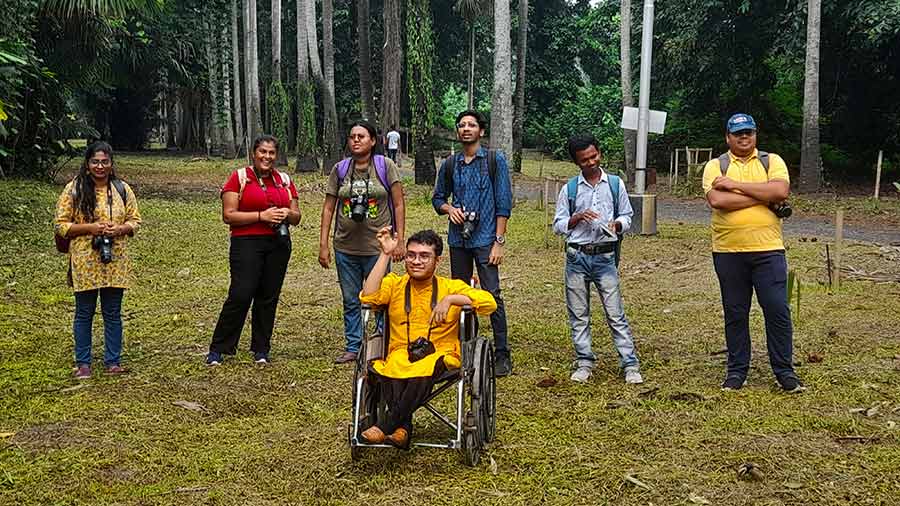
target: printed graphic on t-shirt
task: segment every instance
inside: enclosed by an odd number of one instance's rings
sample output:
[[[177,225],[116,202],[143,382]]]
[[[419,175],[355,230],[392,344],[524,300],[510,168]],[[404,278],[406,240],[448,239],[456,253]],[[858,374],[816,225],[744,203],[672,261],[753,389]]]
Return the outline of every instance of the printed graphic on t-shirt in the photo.
[[[365,179],[355,179],[351,181],[347,178],[339,191],[339,196],[342,202],[341,211],[342,215],[347,218],[351,218],[352,213],[353,201],[361,196],[367,202],[367,218],[374,219],[378,217],[379,211],[378,199],[382,198],[386,198],[387,194],[379,182]]]

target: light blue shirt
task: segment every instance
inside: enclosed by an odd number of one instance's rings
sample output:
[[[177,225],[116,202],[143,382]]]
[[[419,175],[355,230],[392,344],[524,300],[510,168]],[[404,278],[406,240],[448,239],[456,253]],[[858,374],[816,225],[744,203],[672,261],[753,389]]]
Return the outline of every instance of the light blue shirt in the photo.
[[[562,187],[556,201],[556,208],[553,225],[554,233],[567,237],[567,243],[586,244],[593,244],[605,242],[614,242],[618,238],[609,236],[603,229],[613,218],[613,198],[609,183],[608,175],[603,171],[600,179],[594,187],[584,179],[583,175],[578,176],[578,189],[575,201],[575,213],[591,210],[595,212],[601,217],[597,220],[580,222],[571,230],[567,227],[570,216],[568,198],[568,184]],[[614,219],[621,224],[623,234],[630,229],[633,211],[624,183],[619,177],[618,208],[620,215]]]

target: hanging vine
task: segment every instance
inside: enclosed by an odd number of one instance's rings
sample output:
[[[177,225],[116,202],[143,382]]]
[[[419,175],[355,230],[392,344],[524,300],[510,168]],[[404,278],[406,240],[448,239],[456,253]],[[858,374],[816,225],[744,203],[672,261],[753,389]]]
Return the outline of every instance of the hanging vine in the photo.
[[[412,120],[411,125],[411,133],[416,145],[424,141],[430,136],[434,121],[435,101],[433,95],[433,83],[432,72],[434,56],[434,45],[430,2],[426,0],[407,0],[408,19],[406,24],[407,30],[407,78]]]
[[[267,95],[267,105],[270,112],[271,110],[271,133],[282,142],[287,141],[288,129],[288,122],[290,121],[291,107],[291,99],[281,81],[275,81],[269,88]]]
[[[312,82],[299,82],[297,88],[298,120],[298,126],[296,140],[298,154],[300,158],[307,157],[314,157],[316,150],[316,140],[317,136],[315,120],[315,90]]]

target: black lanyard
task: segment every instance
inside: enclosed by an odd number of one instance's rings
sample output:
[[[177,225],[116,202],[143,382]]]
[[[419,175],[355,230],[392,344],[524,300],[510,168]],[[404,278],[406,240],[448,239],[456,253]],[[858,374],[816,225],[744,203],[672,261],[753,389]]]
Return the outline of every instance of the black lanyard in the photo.
[[[410,340],[410,324],[411,302],[411,287],[410,289],[411,279],[407,283],[405,289],[404,309],[406,314],[406,325],[407,341],[409,346]],[[438,289],[437,278],[433,275],[432,280],[431,308],[432,312],[436,306]],[[430,341],[430,337],[433,326],[429,325],[429,327],[427,339]]]
[[[113,216],[113,209],[112,194],[110,186],[112,185],[112,181],[107,181],[107,200],[109,212],[109,221],[114,223]]]
[[[370,179],[370,166],[367,165],[366,170],[366,180],[365,193],[366,199],[368,202]],[[356,171],[355,166],[351,168],[349,188],[349,193],[353,194],[353,186],[354,178]],[[351,162],[352,165],[354,162]],[[354,195],[350,195],[351,197]]]

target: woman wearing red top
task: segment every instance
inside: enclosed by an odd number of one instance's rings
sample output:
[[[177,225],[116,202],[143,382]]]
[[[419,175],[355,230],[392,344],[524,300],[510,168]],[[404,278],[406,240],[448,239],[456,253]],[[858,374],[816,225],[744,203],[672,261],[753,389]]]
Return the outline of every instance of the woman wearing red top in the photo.
[[[219,316],[207,357],[207,365],[219,365],[223,360],[223,354],[234,355],[248,310],[253,304],[251,350],[257,363],[264,364],[268,363],[277,303],[291,253],[291,241],[287,225],[297,225],[301,217],[298,204],[298,194],[294,185],[285,174],[274,169],[278,151],[278,139],[269,135],[262,135],[255,140],[253,146],[253,166],[234,171],[222,189],[223,221],[230,225],[231,235],[229,258],[231,281],[228,295]],[[241,172],[246,174],[242,192],[241,185]]]

